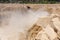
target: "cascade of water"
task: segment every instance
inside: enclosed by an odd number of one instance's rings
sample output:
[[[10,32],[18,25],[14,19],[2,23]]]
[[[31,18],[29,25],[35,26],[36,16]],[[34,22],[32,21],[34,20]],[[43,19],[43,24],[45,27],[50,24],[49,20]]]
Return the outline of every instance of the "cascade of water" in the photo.
[[[5,10],[4,13],[6,13],[6,14],[11,14],[9,18],[7,17],[6,19],[10,19],[7,21],[6,22],[8,22],[8,25],[5,26],[5,24],[2,23],[4,26],[3,27],[1,26],[1,28],[0,28],[0,36],[2,39],[1,40],[18,40],[20,31],[21,32],[24,33],[26,35],[25,32],[27,32],[26,30],[27,30],[32,27],[32,25],[35,24],[39,17],[48,16],[48,12],[45,11],[40,11],[39,10],[35,12],[33,10],[30,9],[28,10],[28,9],[25,10],[24,8],[23,10],[17,10],[17,11],[8,11],[7,13]],[[5,19],[3,18],[5,23]],[[8,16],[8,15],[5,15],[5,16]],[[3,12],[2,12],[3,13]],[[3,17],[3,16],[2,16]]]

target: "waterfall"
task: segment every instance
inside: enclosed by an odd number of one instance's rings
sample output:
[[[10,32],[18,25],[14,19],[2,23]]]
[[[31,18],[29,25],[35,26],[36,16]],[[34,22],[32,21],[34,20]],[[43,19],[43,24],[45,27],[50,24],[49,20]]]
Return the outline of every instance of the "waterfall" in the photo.
[[[1,18],[3,19],[0,19],[1,21],[0,25],[1,23],[0,28],[1,26],[0,31],[0,36],[1,40],[19,40],[19,37],[22,37],[18,35],[20,35],[20,33],[24,33],[22,34],[26,35],[27,30],[32,27],[33,23],[34,25],[38,19],[38,18],[48,16],[49,15],[48,12],[44,11],[39,11],[41,10],[34,11],[31,9],[27,10],[29,9],[19,9],[21,10],[11,11],[4,11],[0,13],[1,14],[2,14]],[[7,22],[7,26],[6,24]],[[10,15],[10,16],[9,17],[9,15]],[[3,18],[3,16],[4,16],[4,17]],[[7,16],[7,17],[6,18],[6,16]]]

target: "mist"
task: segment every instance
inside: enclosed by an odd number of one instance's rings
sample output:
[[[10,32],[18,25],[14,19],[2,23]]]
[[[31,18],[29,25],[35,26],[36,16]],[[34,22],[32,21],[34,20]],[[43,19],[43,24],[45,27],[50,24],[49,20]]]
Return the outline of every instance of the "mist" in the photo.
[[[19,40],[20,35],[19,37],[20,33],[23,33],[26,37],[26,34],[29,28],[31,28],[33,24],[35,24],[39,18],[48,16],[50,14],[46,11],[40,11],[40,9],[36,10],[38,11],[34,11],[31,9],[19,9],[21,10],[17,10],[13,11],[15,10],[11,11],[6,11],[0,12],[1,16],[0,21],[1,21],[0,26],[0,39],[3,40]]]

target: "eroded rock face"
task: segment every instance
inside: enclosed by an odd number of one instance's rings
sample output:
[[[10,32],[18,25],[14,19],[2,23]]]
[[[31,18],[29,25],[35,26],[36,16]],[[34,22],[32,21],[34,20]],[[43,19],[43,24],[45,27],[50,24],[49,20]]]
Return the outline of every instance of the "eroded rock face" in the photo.
[[[41,31],[36,35],[35,39],[38,40],[60,40],[60,35],[59,34],[60,30],[59,26],[60,28],[59,24],[60,26],[59,20],[60,22],[59,18],[60,20],[59,16],[58,16],[54,14],[53,13],[54,16],[53,17],[49,17],[48,19],[48,17],[42,18],[39,20],[38,21],[37,25],[40,25],[42,27],[42,31]],[[51,15],[50,14],[50,16],[51,16]],[[37,26],[36,25],[36,27],[37,27]]]

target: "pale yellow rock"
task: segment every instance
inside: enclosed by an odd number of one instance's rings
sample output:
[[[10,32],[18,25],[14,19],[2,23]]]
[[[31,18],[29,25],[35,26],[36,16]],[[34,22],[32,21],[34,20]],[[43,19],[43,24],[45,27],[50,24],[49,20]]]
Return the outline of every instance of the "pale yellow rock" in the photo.
[[[53,23],[57,29],[58,30],[60,31],[60,23],[59,18],[54,18],[52,19]]]

